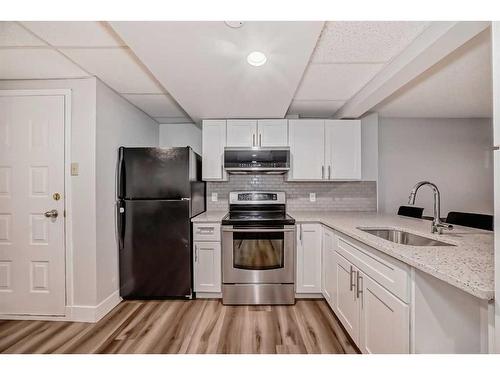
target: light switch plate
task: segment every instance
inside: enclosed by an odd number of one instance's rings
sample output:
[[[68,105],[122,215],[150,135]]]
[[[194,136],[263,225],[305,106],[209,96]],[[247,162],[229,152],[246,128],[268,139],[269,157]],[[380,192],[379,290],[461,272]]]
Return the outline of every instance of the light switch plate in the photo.
[[[309,198],[310,202],[315,202],[316,200],[316,193],[309,193]]]
[[[218,193],[214,192],[212,192],[211,197],[211,201],[214,202],[218,201]]]
[[[79,163],[71,163],[71,176],[78,176],[79,174]]]

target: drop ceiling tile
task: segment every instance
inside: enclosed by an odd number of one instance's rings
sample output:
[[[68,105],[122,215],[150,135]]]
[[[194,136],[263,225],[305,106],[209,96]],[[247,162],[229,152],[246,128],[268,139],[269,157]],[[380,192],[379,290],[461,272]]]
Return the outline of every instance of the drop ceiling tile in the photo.
[[[310,64],[295,95],[295,100],[345,100],[349,99],[365,85],[383,66],[383,64]]]
[[[47,44],[41,40],[25,29],[16,22],[6,21],[2,21],[0,24],[0,47],[15,47],[24,46],[28,47],[37,46],[46,46]]]
[[[241,28],[235,29],[220,21],[171,22],[165,21],[146,22],[109,22],[112,27],[178,102],[195,122],[203,118],[280,118],[284,116],[300,81],[323,26],[323,22],[247,21]],[[253,51],[260,51],[267,55],[267,64],[257,67],[247,64],[247,55]]]
[[[193,123],[192,120],[186,117],[155,117],[154,119],[160,124],[182,124]]]
[[[152,117],[184,117],[185,115],[183,110],[178,105],[173,98],[167,95],[147,94],[124,94],[123,96],[132,103]]]
[[[60,51],[66,55],[90,73],[97,76],[112,88],[120,93],[153,93],[157,94],[164,93],[164,91],[154,78],[132,53],[128,48],[100,48],[96,49],[88,48],[61,48]]]
[[[51,49],[41,48],[21,48],[7,49],[0,49],[0,79],[38,79],[67,78],[88,77],[88,74],[57,51]]]
[[[312,57],[312,62],[326,63],[337,62],[386,62],[404,50],[405,47],[410,43],[429,25],[429,22],[391,21],[379,21],[375,22],[355,21],[332,21],[327,23],[322,32]]]
[[[287,115],[299,115],[302,117],[331,117],[339,109],[345,104],[345,101],[333,101],[319,100],[313,101],[297,100],[293,100],[288,110]]]
[[[31,22],[23,22],[23,25],[29,29],[41,38],[54,46],[61,47],[61,46],[82,47],[108,47],[125,46],[123,42],[109,26],[106,22],[92,21],[33,21]]]
[[[426,117],[445,118],[463,118],[492,117],[492,102],[491,31],[487,29],[456,50],[374,108],[382,117],[407,117],[422,118]]]

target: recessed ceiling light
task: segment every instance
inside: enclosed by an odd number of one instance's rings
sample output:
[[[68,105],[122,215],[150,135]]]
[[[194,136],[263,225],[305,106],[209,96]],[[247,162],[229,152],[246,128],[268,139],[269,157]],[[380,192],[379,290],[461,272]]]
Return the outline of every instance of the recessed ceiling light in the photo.
[[[263,53],[259,51],[252,51],[247,57],[247,61],[250,65],[255,66],[260,66],[265,64],[267,60],[267,58],[264,53]]]

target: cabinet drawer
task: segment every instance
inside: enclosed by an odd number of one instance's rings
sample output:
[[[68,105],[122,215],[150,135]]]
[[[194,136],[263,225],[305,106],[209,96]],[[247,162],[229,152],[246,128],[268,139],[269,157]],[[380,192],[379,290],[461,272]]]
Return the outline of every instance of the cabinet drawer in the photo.
[[[343,235],[338,235],[335,244],[335,250],[350,261],[367,275],[384,287],[403,301],[409,303],[410,296],[409,292],[410,288],[410,267],[407,265],[375,249],[369,247]]]
[[[220,224],[216,223],[194,223],[193,226],[193,241],[220,241],[221,237],[220,228]]]

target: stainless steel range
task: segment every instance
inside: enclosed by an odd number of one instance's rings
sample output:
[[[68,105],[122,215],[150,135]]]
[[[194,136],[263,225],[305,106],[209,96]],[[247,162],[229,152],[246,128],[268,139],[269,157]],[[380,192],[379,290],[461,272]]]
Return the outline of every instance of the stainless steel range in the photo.
[[[295,220],[286,213],[285,192],[243,191],[230,193],[229,201],[230,205],[229,213],[222,220],[223,290],[223,303],[232,305],[251,304],[294,304],[294,275],[296,251],[295,236]]]

